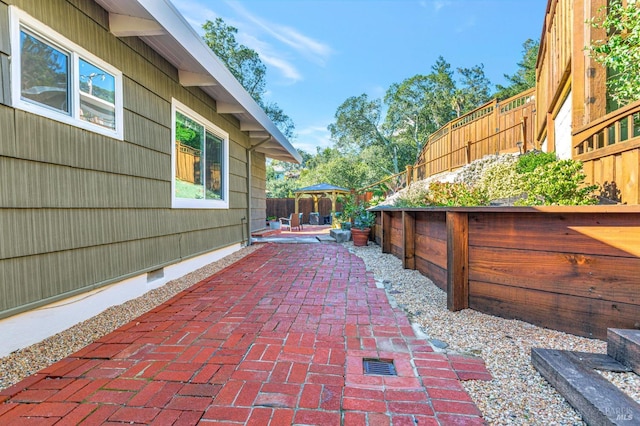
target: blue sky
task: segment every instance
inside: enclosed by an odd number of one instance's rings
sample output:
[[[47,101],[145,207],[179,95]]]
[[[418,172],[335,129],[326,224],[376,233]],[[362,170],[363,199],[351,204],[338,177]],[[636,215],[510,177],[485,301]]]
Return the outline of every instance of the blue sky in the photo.
[[[417,74],[428,74],[439,55],[455,68],[484,64],[485,73],[493,84],[506,84],[503,74],[513,74],[522,56],[522,44],[529,38],[539,40],[548,0],[286,0],[172,0],[175,6],[200,33],[203,22],[220,17],[228,24],[238,28],[237,40],[258,52],[268,71],[266,100],[276,102],[296,123],[296,137],[290,140],[295,147],[314,154],[317,147],[332,146],[327,126],[334,121],[334,114],[341,103],[349,97],[365,93],[373,98],[383,98],[387,88]]]

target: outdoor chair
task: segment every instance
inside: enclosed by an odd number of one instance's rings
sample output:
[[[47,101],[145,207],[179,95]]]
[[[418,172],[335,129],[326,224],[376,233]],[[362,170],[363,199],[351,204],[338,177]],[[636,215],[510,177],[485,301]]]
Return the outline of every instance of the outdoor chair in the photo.
[[[300,218],[301,215],[292,213],[288,218],[283,217],[279,219],[281,224],[281,227],[288,226],[290,231],[293,231],[294,228],[297,228],[299,231],[303,229],[302,226]]]

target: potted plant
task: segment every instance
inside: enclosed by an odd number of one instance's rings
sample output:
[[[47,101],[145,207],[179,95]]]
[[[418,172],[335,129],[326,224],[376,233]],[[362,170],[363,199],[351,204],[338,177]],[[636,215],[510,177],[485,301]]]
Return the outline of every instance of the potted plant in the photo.
[[[357,206],[353,196],[349,195],[342,200],[343,208],[340,217],[340,226],[342,230],[350,230],[352,227],[352,223]]]
[[[280,221],[274,216],[270,216],[266,218],[270,229],[280,229]]]
[[[360,204],[354,209],[353,226],[351,230],[353,242],[355,246],[366,246],[368,242],[370,231],[375,222],[375,215],[367,210],[364,204]]]

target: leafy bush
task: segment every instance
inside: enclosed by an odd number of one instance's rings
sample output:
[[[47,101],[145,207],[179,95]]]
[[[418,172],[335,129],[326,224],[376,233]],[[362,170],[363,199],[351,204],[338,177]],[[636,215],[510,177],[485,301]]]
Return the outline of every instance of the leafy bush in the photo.
[[[596,204],[598,201],[593,192],[598,189],[597,185],[584,186],[584,182],[586,177],[582,170],[582,163],[574,160],[561,160],[538,166],[531,172],[523,174],[523,188],[526,193],[526,197],[515,204],[528,206],[539,205],[585,205]]]
[[[362,229],[371,228],[375,223],[375,219],[376,217],[374,213],[368,211],[366,206],[361,203],[356,208],[354,212],[354,219],[353,226],[358,229]]]
[[[428,194],[429,190],[418,183],[411,186],[405,190],[395,198],[393,205],[400,208],[425,207],[426,203],[426,199],[428,198]]]
[[[606,36],[599,40],[594,40],[589,48],[593,59],[607,69],[607,95],[621,107],[640,98],[640,6],[637,1],[627,1],[625,6],[621,0],[611,0],[607,6],[599,8],[599,15],[589,21],[594,28],[606,31]]]
[[[478,189],[464,183],[434,182],[429,184],[428,188],[420,187],[404,193],[395,200],[394,206],[404,208],[432,206],[479,206],[488,205],[489,200],[484,191]]]
[[[519,156],[515,169],[517,173],[522,174],[532,172],[539,166],[540,166],[556,161],[557,159],[555,152],[546,153],[539,151],[532,151]]]
[[[425,180],[414,184],[397,195],[392,202],[394,206],[404,208],[431,206],[480,206],[489,205],[490,201],[507,198],[522,198],[514,203],[522,206],[541,205],[581,205],[596,204],[598,201],[593,192],[599,188],[595,185],[584,186],[585,177],[581,163],[573,160],[557,161],[554,153],[531,152],[520,156],[507,155],[499,156],[488,156],[467,166],[457,176],[454,183],[450,183]]]
[[[516,171],[518,161],[516,157],[506,157],[503,161],[491,163],[484,168],[480,176],[474,186],[480,191],[484,192],[489,200],[493,200],[518,196],[523,192],[521,183],[522,181],[521,177]]]
[[[463,183],[447,183],[433,182],[429,187],[429,192],[427,196],[427,205],[438,206],[446,206],[450,207],[457,206],[483,206],[488,205],[489,199],[484,191],[478,189]]]

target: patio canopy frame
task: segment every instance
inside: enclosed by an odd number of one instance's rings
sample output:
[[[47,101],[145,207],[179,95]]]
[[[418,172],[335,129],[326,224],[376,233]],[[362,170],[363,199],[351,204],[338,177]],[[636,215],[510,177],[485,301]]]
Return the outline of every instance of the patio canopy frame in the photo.
[[[324,183],[315,185],[299,189],[295,191],[295,213],[299,214],[299,202],[300,198],[310,197],[313,198],[313,212],[319,212],[319,199],[325,197],[329,198],[331,201],[331,211],[335,213],[336,209],[337,198],[340,196],[345,196],[351,194],[351,190]]]

